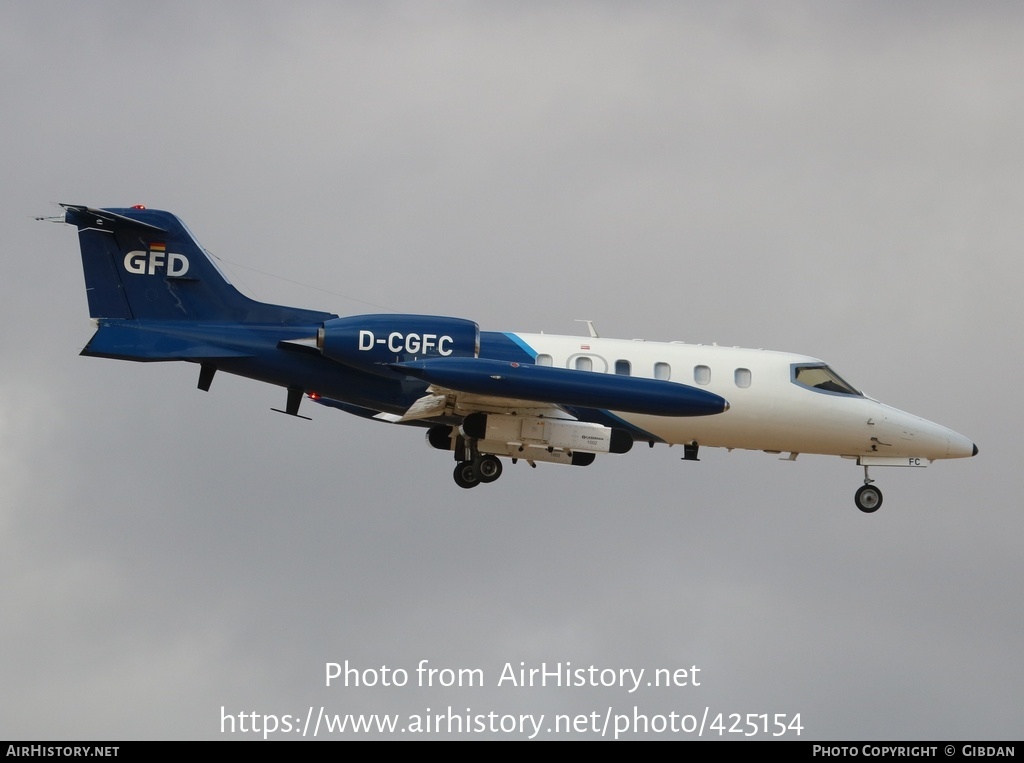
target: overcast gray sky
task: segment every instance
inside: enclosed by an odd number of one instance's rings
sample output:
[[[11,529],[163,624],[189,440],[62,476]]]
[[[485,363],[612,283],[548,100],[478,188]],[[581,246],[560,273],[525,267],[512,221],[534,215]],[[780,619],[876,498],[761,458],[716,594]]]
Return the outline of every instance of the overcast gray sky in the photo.
[[[800,713],[806,739],[1019,739],[1024,695],[1019,388],[1024,185],[1024,7],[1017,3],[241,3],[11,2],[0,4],[0,269],[0,738],[218,738],[225,712],[302,715],[322,705],[328,713],[569,713]],[[577,333],[587,317],[607,336],[765,347],[820,356],[871,396],[949,426],[978,442],[980,457],[913,470],[875,470],[886,501],[879,514],[861,515],[851,501],[862,470],[842,459],[703,450],[698,465],[663,447],[599,459],[590,469],[515,466],[489,488],[463,492],[451,482],[451,458],[425,446],[421,433],[316,408],[311,423],[272,414],[284,391],[223,374],[202,394],[194,365],[124,363],[77,356],[91,334],[74,229],[31,221],[62,201],[97,206],[145,205],[175,211],[252,297],[351,314],[385,309],[472,317],[485,329]],[[700,687],[516,689],[496,683],[505,663],[656,669],[700,667]],[[325,662],[412,670],[424,658],[434,667],[480,668],[487,684],[463,689],[324,687]]]

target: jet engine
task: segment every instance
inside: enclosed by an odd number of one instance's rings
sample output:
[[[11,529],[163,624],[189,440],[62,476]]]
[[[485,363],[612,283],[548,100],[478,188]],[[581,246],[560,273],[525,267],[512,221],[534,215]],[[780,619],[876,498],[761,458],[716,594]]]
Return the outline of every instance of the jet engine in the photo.
[[[345,317],[328,320],[319,328],[316,343],[318,348],[325,357],[350,366],[388,376],[395,374],[383,364],[407,362],[433,358],[475,358],[479,356],[480,336],[478,324],[470,320],[450,317],[404,314],[375,314]]]

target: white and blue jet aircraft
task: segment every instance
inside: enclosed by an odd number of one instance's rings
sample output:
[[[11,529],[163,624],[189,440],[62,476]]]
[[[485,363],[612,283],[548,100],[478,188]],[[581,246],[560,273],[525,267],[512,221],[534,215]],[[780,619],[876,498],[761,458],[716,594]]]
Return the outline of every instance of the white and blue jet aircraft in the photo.
[[[820,359],[780,352],[701,345],[604,339],[591,329],[589,337],[483,331],[470,319],[423,315],[381,314],[341,317],[330,313],[257,302],[237,292],[176,215],[142,207],[99,209],[65,203],[62,221],[77,226],[90,311],[97,328],[82,355],[139,361],[186,361],[199,364],[199,389],[208,391],[218,369],[286,388],[285,413],[296,416],[304,396],[320,404],[379,421],[426,428],[429,444],[455,454],[454,482],[467,489],[499,478],[503,460],[589,466],[598,454],[627,452],[637,442],[683,445],[684,460],[697,460],[699,446],[761,450],[794,458],[800,453],[837,455],[864,466],[864,484],[856,491],[855,503],[864,513],[878,510],[883,496],[867,472],[870,466],[922,467],[935,460],[976,456],[978,449],[971,440],[942,426],[888,406],[861,393]]]

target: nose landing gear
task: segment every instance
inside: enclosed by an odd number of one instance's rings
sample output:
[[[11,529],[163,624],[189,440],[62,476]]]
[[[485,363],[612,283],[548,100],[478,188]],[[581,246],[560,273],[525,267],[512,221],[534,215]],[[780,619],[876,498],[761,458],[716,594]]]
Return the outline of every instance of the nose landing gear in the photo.
[[[872,513],[878,510],[882,503],[883,499],[881,491],[877,488],[871,485],[864,485],[856,491],[855,498],[855,502],[858,508],[863,512],[868,513]]]
[[[855,503],[858,509],[865,513],[872,513],[878,510],[882,504],[883,500],[882,492],[871,483],[875,482],[869,477],[868,471],[868,467],[864,465],[865,476],[864,481],[864,485],[857,490],[855,494]]]

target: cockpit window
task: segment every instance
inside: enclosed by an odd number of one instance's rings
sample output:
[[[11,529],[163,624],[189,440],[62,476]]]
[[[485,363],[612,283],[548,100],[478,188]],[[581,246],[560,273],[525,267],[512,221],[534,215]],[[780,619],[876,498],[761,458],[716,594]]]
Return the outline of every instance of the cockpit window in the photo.
[[[862,396],[860,392],[853,387],[826,365],[794,365],[793,370],[793,381],[798,384],[813,389],[838,394]]]

